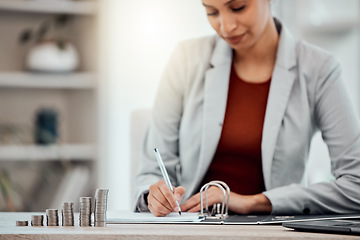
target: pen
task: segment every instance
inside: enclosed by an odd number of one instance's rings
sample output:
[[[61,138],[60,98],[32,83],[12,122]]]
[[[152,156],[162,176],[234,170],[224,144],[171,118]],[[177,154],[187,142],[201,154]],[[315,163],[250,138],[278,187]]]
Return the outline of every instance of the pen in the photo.
[[[173,188],[168,175],[162,159],[158,149],[156,148],[155,147],[154,152],[156,158],[161,171],[164,179],[166,183],[172,192],[174,192]],[[179,204],[177,200],[176,203],[178,207],[179,211],[180,216],[181,214],[181,209]]]

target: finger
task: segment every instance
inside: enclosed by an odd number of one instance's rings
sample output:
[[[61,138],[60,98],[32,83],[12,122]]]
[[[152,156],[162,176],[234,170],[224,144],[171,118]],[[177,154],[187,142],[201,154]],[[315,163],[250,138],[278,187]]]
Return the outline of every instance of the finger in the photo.
[[[185,203],[181,205],[181,207],[183,211],[187,211],[195,206],[200,203],[200,193],[198,193],[194,195],[188,199]]]
[[[212,196],[209,196],[208,199],[208,206],[211,206],[216,203],[220,203],[216,200],[216,195]],[[188,212],[199,212],[201,209],[201,203],[199,203],[197,204],[188,210]],[[204,202],[203,208],[207,208],[206,207]]]
[[[199,212],[201,209],[201,204],[198,204],[192,208],[187,211],[189,212]]]
[[[171,211],[178,211],[178,209],[174,194],[171,191],[169,187],[165,184],[161,184],[159,187],[161,192],[162,193],[164,198],[165,198],[167,202],[168,203],[163,205],[170,206]]]
[[[156,184],[150,187],[150,189],[148,197],[148,202],[153,203],[153,207],[155,207],[155,202],[157,202],[156,205],[157,207],[159,203],[160,204],[165,208],[166,208],[170,211],[172,211],[171,207],[159,188],[160,187]]]
[[[148,208],[153,215],[157,217],[163,217],[167,215],[167,214],[156,210],[152,205],[150,202],[148,205]]]
[[[176,188],[175,189],[174,191],[175,199],[180,202],[181,201],[183,196],[185,193],[185,188],[182,186],[180,186]]]
[[[150,204],[155,213],[161,213],[163,215],[167,215],[172,212],[172,210],[163,205],[163,204],[155,199],[151,199],[151,197],[149,197],[149,202],[148,200],[149,206]]]
[[[197,193],[187,200],[181,207],[185,211],[193,212],[197,212],[201,210],[201,204],[200,193]],[[215,203],[220,202],[218,199],[219,197],[219,193],[217,190],[217,188],[214,188],[210,187],[207,192],[207,202],[209,207]],[[203,208],[205,208],[205,196],[204,198],[205,193],[203,191]]]
[[[201,202],[200,193],[197,194],[192,197],[194,198],[192,204],[190,208],[189,206],[188,212],[199,212],[201,209]],[[207,207],[204,205],[206,204],[205,201],[204,192],[203,194],[203,208]],[[209,196],[208,199],[208,205],[211,205],[211,200]]]
[[[161,211],[165,212],[165,208],[166,210],[171,212],[172,210],[170,206],[169,206],[167,201],[164,197],[160,191],[158,194],[154,194],[148,195],[148,203],[151,203],[153,206],[154,207],[156,206],[157,209],[164,209]]]

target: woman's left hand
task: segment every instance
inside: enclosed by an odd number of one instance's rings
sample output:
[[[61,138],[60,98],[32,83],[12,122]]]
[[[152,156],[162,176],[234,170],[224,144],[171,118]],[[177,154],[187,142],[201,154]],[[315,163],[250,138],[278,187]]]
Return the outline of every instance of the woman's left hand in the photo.
[[[196,212],[200,211],[201,207],[200,200],[200,193],[197,193],[190,198],[183,204],[181,206],[182,211],[195,212]],[[212,186],[208,188],[207,192],[207,196],[208,206],[212,206],[215,203],[222,203],[223,199],[223,194],[222,190],[217,187]],[[203,195],[204,205],[205,203],[205,198]]]
[[[248,214],[252,212],[271,212],[272,208],[271,204],[267,197],[263,193],[252,195],[242,195],[235,193],[231,192],[229,202],[229,210],[241,214]],[[181,206],[182,211],[197,212],[201,210],[200,197],[200,193],[197,193],[190,198],[183,204]],[[219,188],[212,186],[207,191],[207,196],[208,206],[211,206],[216,203],[222,203],[223,199],[223,192]],[[205,203],[205,198],[203,198],[203,199]]]

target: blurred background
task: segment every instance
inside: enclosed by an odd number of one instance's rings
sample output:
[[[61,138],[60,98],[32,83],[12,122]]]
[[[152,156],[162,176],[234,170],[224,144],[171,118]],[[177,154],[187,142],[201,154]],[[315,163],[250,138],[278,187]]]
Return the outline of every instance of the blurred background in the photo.
[[[0,0],[0,211],[43,211],[48,208],[58,208],[64,200],[77,202],[80,196],[93,196],[97,187],[110,188],[108,210],[130,210],[132,203],[131,192],[133,175],[136,168],[137,151],[143,132],[146,127],[147,111],[151,108],[162,72],[171,53],[178,42],[186,39],[213,34],[200,0],[50,0]],[[360,105],[359,92],[360,1],[356,0],[337,1],[333,0],[276,0],[272,2],[273,14],[281,20],[294,35],[329,51],[337,57],[343,67],[343,77],[357,111]],[[317,133],[312,143],[308,170],[303,180],[305,184],[331,179],[328,150]]]

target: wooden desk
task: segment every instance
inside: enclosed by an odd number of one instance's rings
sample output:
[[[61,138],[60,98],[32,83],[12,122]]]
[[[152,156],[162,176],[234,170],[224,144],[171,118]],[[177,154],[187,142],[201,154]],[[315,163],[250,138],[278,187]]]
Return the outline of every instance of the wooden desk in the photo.
[[[73,239],[77,240],[84,239],[138,239],[172,239],[202,239],[210,240],[213,239],[359,239],[359,236],[354,236],[327,234],[296,232],[278,225],[257,225],[253,226],[239,225],[235,226],[215,225],[168,224],[112,224],[105,227],[79,227],[76,220],[76,227],[30,227],[16,227],[16,220],[29,220],[29,225],[32,213],[0,213],[0,239],[12,240],[19,239],[26,239],[30,240],[35,239],[62,239]]]

